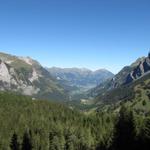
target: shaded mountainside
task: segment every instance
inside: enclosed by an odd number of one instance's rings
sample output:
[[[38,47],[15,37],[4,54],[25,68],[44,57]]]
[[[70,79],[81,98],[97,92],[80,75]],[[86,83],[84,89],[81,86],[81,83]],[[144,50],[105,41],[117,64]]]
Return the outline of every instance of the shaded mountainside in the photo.
[[[143,89],[144,93],[145,91],[145,95],[149,94],[149,92],[147,90],[149,89],[150,79],[150,73],[137,80],[131,83],[124,85],[119,86],[121,87],[115,88],[106,92],[100,93],[96,98],[97,103],[111,104],[115,104],[116,102],[123,101],[131,101],[135,99],[136,97],[136,93],[140,92],[139,91],[139,90]],[[139,87],[138,89],[136,88]],[[141,86],[141,89],[140,88]]]
[[[5,90],[18,92],[23,94],[25,95],[29,95],[35,97],[46,98],[56,100],[67,100],[68,97],[66,93],[65,95],[65,90],[59,84],[55,78],[51,76],[47,70],[41,66],[38,62],[34,60],[29,57],[21,57],[13,56],[8,54],[0,53],[0,89],[1,91]]]
[[[125,85],[127,83],[129,83],[137,79],[138,79],[143,76],[148,72],[150,71],[150,52],[148,56],[149,57],[147,57],[139,62],[139,63],[128,75],[126,79]]]

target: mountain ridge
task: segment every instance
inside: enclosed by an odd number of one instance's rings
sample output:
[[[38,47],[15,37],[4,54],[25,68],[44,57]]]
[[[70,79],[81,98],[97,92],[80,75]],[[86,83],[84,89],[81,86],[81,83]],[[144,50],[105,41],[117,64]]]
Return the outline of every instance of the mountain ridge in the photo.
[[[108,91],[119,87],[119,86],[128,84],[138,79],[148,72],[150,71],[150,52],[147,57],[143,57],[139,58],[129,66],[127,66],[123,67],[123,69],[119,71],[119,73],[115,75],[112,79],[110,79],[103,83],[99,85],[95,88],[90,91],[90,92],[92,96],[96,96],[98,92],[99,93],[103,93],[104,91]],[[149,66],[147,67],[148,69],[143,72],[144,69],[142,69],[146,66]]]
[[[29,57],[18,57],[16,56],[3,53],[0,53],[0,84],[0,90],[5,90],[17,92],[35,97],[47,98],[57,100],[64,99],[68,99],[65,95],[65,90],[59,84],[56,79],[51,76],[47,70],[40,65],[40,63],[33,59]]]
[[[112,79],[108,80],[102,84],[95,88],[90,91],[89,94],[96,98],[95,99],[97,104],[115,104],[120,101],[123,102],[123,101],[127,101],[134,100],[136,95],[137,95],[138,91],[136,88],[137,86],[141,87],[142,91],[143,91],[149,86],[146,84],[150,83],[148,82],[150,75],[150,52],[147,57],[143,57],[138,59],[133,63],[129,66],[124,67],[119,73],[115,75]],[[129,76],[131,79],[131,74],[132,76],[132,80],[130,79],[129,81]],[[146,85],[143,89],[143,84]],[[147,97],[146,95],[143,97]]]

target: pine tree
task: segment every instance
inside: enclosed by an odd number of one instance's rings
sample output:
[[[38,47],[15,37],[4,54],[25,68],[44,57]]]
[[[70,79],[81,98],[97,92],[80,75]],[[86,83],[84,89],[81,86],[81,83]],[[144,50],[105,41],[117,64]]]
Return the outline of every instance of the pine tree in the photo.
[[[61,142],[62,138],[61,139],[62,136],[60,131],[57,131],[57,128],[55,131],[51,131],[49,134],[49,150],[59,150],[63,149],[62,140]]]
[[[75,134],[74,136],[71,130],[72,129],[67,129],[69,130],[66,130],[65,137],[65,142],[66,140],[65,146],[65,150],[74,150],[74,147],[75,137],[76,139]]]
[[[142,127],[141,132],[138,139],[138,144],[137,142],[138,146],[139,150],[140,150],[140,148],[144,150],[149,150],[150,148],[150,118],[149,117],[145,119],[145,122],[143,128]]]
[[[124,150],[131,149],[133,150],[134,148],[135,129],[134,118],[133,113],[132,111],[128,111],[125,107],[122,107],[120,111],[120,114],[117,122],[115,126],[114,133],[113,144],[113,148],[116,150]]]
[[[12,137],[10,146],[11,150],[19,150],[19,147],[18,138],[17,134],[14,133]]]
[[[32,150],[32,147],[31,140],[28,133],[26,131],[23,138],[22,149],[23,150]]]

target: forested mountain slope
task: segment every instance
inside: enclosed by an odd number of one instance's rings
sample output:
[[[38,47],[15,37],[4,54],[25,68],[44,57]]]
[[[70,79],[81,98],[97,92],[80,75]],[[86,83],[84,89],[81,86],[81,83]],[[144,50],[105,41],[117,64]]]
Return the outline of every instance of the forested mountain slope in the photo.
[[[108,139],[112,131],[113,121],[113,116],[111,119],[111,114],[93,114],[89,116],[83,114],[60,104],[42,100],[32,100],[32,98],[14,94],[10,93],[0,93],[0,140],[0,150],[13,150],[14,146],[19,148],[17,150],[62,150],[93,150],[100,146],[100,143],[106,141],[105,139]]]
[[[54,103],[47,101],[33,100],[32,98],[5,92],[1,92],[0,95],[0,147],[1,150],[121,150],[131,149],[134,150],[149,150],[150,144],[150,128],[149,124],[150,124],[149,114],[141,114],[131,109],[132,107],[128,106],[127,108],[124,106],[121,107],[119,114],[113,110],[98,111],[94,113],[88,115],[83,114],[79,112],[68,108],[62,104]]]
[[[103,92],[96,97],[96,103],[102,104],[114,104],[118,102],[130,101],[135,102],[137,99],[142,102],[142,100],[145,100],[149,105],[150,96],[149,98],[150,90],[149,86],[150,84],[150,73],[149,73],[137,80],[135,80],[135,81],[125,85],[121,85],[120,87],[116,88],[113,89],[106,92],[106,91]]]

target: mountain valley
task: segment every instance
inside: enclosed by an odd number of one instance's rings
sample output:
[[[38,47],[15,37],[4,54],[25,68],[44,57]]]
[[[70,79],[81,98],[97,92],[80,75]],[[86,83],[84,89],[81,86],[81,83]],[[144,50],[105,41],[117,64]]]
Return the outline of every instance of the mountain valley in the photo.
[[[118,74],[114,75],[110,72],[104,69],[93,72],[86,69],[72,68],[68,69],[52,68],[48,69],[43,67],[36,61],[28,57],[21,57],[13,56],[8,54],[0,53],[0,121],[1,125],[0,132],[0,149],[5,150],[87,150],[123,150],[131,148],[134,150],[139,150],[145,146],[144,150],[148,150],[150,140],[149,136],[150,92],[150,54],[146,57],[142,57],[130,66],[124,67]],[[129,141],[131,144],[123,144]],[[123,137],[123,141],[119,140]],[[134,134],[132,138],[131,137],[134,131]],[[115,145],[117,141],[119,144]]]
[[[134,99],[136,93],[135,89],[139,82],[147,83],[146,79],[149,78],[150,70],[150,52],[147,57],[143,57],[138,59],[133,63],[129,66],[124,67],[119,73],[115,75],[108,71],[104,69],[100,69],[96,71],[92,71],[88,69],[72,68],[63,68],[65,69],[55,67],[51,68],[45,68],[41,66],[38,62],[34,60],[29,57],[19,57],[3,53],[0,53],[0,91],[7,91],[19,93],[24,95],[28,95],[34,98],[41,98],[50,100],[63,102],[71,107],[80,108],[78,109],[86,108],[86,110],[93,108],[97,108],[97,105],[114,104],[121,101],[129,100]]]

